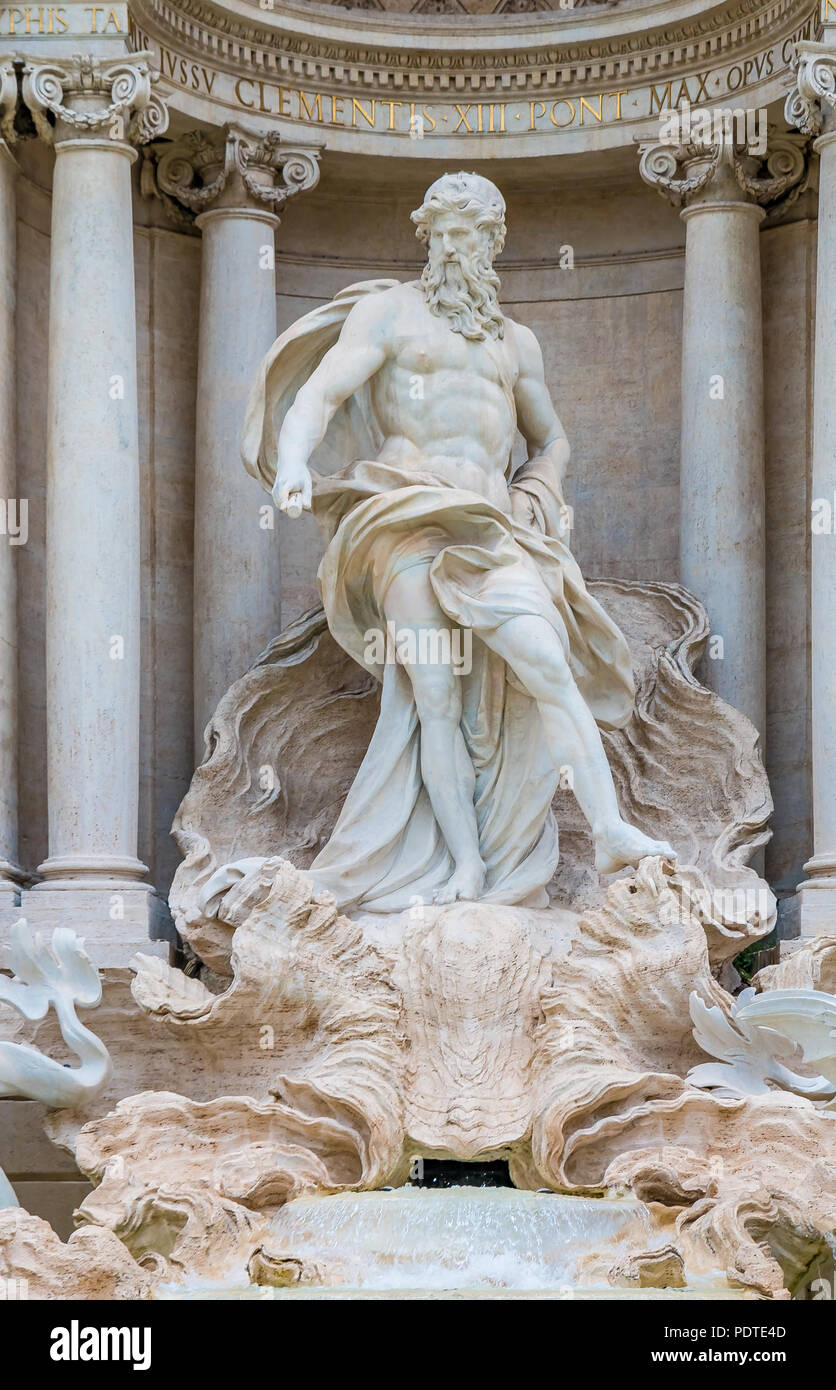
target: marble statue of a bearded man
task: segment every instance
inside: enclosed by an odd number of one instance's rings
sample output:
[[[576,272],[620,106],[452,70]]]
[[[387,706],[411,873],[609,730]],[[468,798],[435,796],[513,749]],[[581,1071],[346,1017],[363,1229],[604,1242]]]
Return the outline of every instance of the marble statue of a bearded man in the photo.
[[[622,819],[599,729],[623,726],[631,715],[635,691],[625,638],[590,594],[567,544],[562,480],[570,449],[546,387],[541,352],[533,332],[502,314],[493,262],[505,242],[504,199],[490,180],[462,172],[437,179],[412,217],[429,261],[415,282],[373,281],[354,285],[289,328],[266,356],[250,399],[243,446],[245,464],[286,511],[311,506],[328,542],[317,574],[329,627],[338,644],[382,682],[380,718],[329,841],[310,867],[317,884],[333,891],[340,906],[396,912],[418,901],[478,900],[539,906],[557,864],[558,840],[551,804],[562,770],[592,828],[598,872],[611,872],[651,854],[673,854]],[[518,429],[527,444],[528,460],[515,470],[511,452]],[[428,658],[432,652],[471,655],[470,662]],[[445,630],[466,642],[432,642]]]

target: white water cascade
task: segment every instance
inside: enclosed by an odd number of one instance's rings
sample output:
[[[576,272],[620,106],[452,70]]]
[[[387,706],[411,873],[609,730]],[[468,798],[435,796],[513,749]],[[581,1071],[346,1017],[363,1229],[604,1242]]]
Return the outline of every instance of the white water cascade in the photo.
[[[160,1299],[411,1298],[630,1298],[731,1299],[752,1296],[744,1289],[731,1289],[719,1269],[690,1279],[688,1287],[623,1287],[610,1277],[615,1267],[633,1255],[669,1247],[670,1235],[640,1201],[625,1197],[594,1198],[490,1187],[406,1188],[302,1197],[289,1201],[275,1216],[252,1283],[239,1267],[219,1282],[187,1276],[183,1283],[158,1285],[153,1296]]]
[[[370,1290],[494,1290],[572,1289],[582,1285],[608,1286],[607,1272],[622,1254],[664,1243],[646,1208],[637,1201],[562,1196],[500,1187],[456,1187],[437,1189],[405,1187],[391,1191],[343,1194],[290,1201],[274,1218],[270,1257],[298,1258],[320,1284]]]

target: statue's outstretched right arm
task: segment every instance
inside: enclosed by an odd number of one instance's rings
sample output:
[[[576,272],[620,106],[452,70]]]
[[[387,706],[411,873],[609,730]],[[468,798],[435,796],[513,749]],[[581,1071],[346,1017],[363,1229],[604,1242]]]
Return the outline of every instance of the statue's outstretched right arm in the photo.
[[[337,342],[325,355],[308,380],[300,389],[284,420],[278,442],[278,455],[273,497],[277,506],[286,511],[290,499],[299,493],[301,506],[310,507],[312,482],[307,462],[324,437],[329,424],[337,409],[378,371],[387,358],[391,307],[381,306],[382,294],[356,304],[346,319]]]

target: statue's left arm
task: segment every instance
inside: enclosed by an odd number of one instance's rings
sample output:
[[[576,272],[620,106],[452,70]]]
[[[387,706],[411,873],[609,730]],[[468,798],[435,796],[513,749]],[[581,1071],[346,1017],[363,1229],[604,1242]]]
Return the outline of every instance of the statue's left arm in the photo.
[[[519,369],[514,391],[518,425],[528,447],[528,458],[514,476],[511,487],[512,510],[515,520],[568,541],[569,512],[563,496],[562,483],[570,453],[569,444],[546,385],[542,354],[535,335],[526,327],[514,323],[513,330],[517,347]]]

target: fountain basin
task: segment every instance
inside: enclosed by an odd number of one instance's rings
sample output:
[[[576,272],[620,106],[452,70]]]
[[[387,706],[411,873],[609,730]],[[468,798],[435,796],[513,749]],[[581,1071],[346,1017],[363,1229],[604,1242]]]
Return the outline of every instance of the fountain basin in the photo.
[[[631,1254],[663,1246],[670,1241],[642,1203],[630,1198],[593,1198],[492,1187],[402,1188],[394,1190],[301,1198],[290,1202],[276,1214],[265,1250],[271,1262],[299,1261],[297,1286],[382,1294],[408,1290],[440,1295],[454,1291],[534,1295],[545,1290],[570,1298],[580,1289],[612,1296],[614,1291],[607,1275],[615,1263]]]
[[[352,1193],[296,1199],[280,1209],[273,1222],[269,1250],[271,1258],[298,1258],[319,1284],[372,1290],[423,1289],[435,1291],[466,1288],[528,1291],[593,1283],[607,1284],[607,1270],[628,1246],[643,1249],[654,1243],[650,1212],[638,1201],[571,1197],[501,1188],[454,1187],[442,1189],[403,1187],[393,1191]],[[301,1282],[312,1282],[304,1272]]]
[[[667,1245],[670,1238],[643,1204],[631,1198],[595,1198],[526,1191],[501,1187],[456,1187],[437,1189],[405,1187],[390,1191],[354,1192],[294,1199],[277,1211],[264,1244],[258,1283],[242,1286],[239,1278],[226,1284],[189,1283],[157,1289],[157,1298],[553,1298],[738,1298],[752,1295],[729,1287],[722,1275],[693,1282],[686,1288],[624,1288],[612,1286],[607,1276],[615,1264],[633,1254]]]

